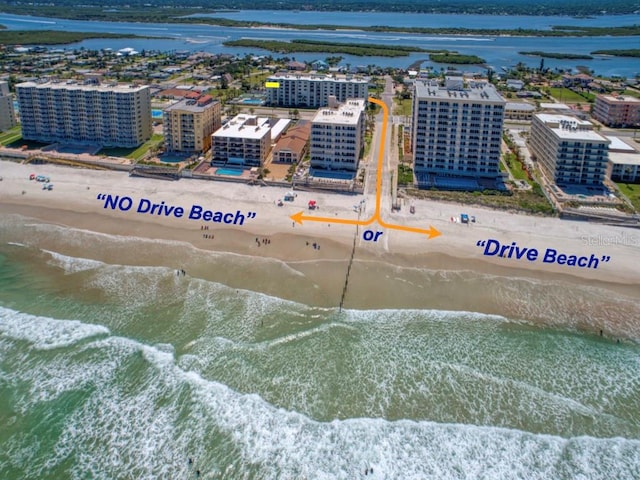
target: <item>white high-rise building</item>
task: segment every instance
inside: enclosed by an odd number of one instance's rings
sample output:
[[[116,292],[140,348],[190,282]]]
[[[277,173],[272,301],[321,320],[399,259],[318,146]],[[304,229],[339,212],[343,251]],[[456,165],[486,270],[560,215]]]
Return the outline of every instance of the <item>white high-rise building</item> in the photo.
[[[221,163],[238,166],[244,166],[261,167],[268,157],[271,146],[271,126],[269,118],[263,118],[252,115],[239,114],[212,135],[212,164]]]
[[[135,147],[150,139],[152,132],[150,95],[148,86],[102,85],[86,85],[70,82],[48,82],[44,83],[28,82],[17,84],[16,89],[21,117],[23,139],[36,141],[121,147]]]
[[[5,81],[0,81],[0,132],[7,130],[16,125],[15,111],[13,105],[13,100],[10,94],[8,83]]]
[[[433,81],[416,81],[413,103],[412,136],[414,159],[414,170],[420,186],[459,189],[495,188],[494,181],[500,176],[499,165],[501,149],[501,139],[506,101],[498,94],[493,85],[483,82],[470,82],[465,89],[462,77],[447,77],[444,87]]]
[[[365,117],[365,99],[349,99],[345,104],[339,104],[332,98],[330,102],[331,107],[319,109],[312,121],[310,141],[310,162],[312,168],[327,170],[336,170],[352,172],[357,172],[359,159],[364,145],[364,135],[366,126]]]
[[[608,161],[608,147],[610,140],[593,130],[593,123],[572,116],[556,114],[537,114],[533,116],[529,145],[533,158],[538,161],[545,174],[556,184],[572,184],[601,185],[605,178]]]
[[[333,96],[340,102],[345,102],[349,99],[356,98],[366,99],[368,95],[368,80],[349,76],[339,77],[328,75],[306,75],[286,74],[270,76],[267,80],[267,102],[270,106],[279,107],[319,108],[329,105],[329,97]]]

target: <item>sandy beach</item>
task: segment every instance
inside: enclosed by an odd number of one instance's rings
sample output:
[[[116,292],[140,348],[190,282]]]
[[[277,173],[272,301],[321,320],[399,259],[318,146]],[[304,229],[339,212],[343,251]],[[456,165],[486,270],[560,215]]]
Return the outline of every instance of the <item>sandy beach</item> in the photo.
[[[365,200],[362,218],[368,218],[374,211],[375,197],[298,192],[295,200],[280,207],[275,203],[287,193],[287,189],[185,179],[174,182],[129,177],[126,173],[75,169],[51,165],[28,166],[2,160],[0,164],[0,215],[16,214],[84,231],[150,240],[137,250],[96,248],[88,241],[81,243],[46,237],[38,240],[38,246],[65,254],[120,264],[143,265],[152,264],[187,270],[191,275],[308,304],[331,307],[339,304],[356,231],[356,226],[306,221],[295,225],[289,216],[303,210],[305,215],[357,219],[354,206]],[[640,252],[640,234],[637,230],[523,215],[416,199],[416,212],[382,213],[387,223],[423,228],[436,227],[443,235],[429,240],[425,235],[383,228],[376,224],[359,228],[349,285],[344,301],[348,308],[436,308],[446,310],[463,310],[513,316],[534,321],[595,330],[604,324],[615,333],[636,337],[640,273],[636,267]],[[519,259],[484,255],[484,248],[477,243],[490,240],[539,250],[537,261],[527,261],[526,253]],[[243,226],[201,221],[186,218],[194,205],[216,212],[245,215]],[[546,249],[554,249],[560,254],[599,258],[596,269],[541,262]],[[182,218],[135,212],[141,199],[185,209]],[[104,207],[105,202],[99,194],[131,198],[133,207],[126,211]],[[632,301],[620,312],[608,302],[606,291]],[[31,173],[50,177],[54,190],[42,190],[42,184],[28,179]],[[219,253],[215,264],[183,253],[187,251]],[[476,217],[476,223],[467,225],[450,221],[463,211]],[[525,284],[544,289],[534,295],[558,296],[551,301],[528,297],[534,292]],[[363,231],[382,231],[377,242],[363,240]],[[176,242],[172,253],[149,242]],[[306,207],[310,199],[316,200],[320,209],[312,212]],[[593,316],[594,309],[601,309],[601,314]],[[598,296],[588,292],[598,288]]]

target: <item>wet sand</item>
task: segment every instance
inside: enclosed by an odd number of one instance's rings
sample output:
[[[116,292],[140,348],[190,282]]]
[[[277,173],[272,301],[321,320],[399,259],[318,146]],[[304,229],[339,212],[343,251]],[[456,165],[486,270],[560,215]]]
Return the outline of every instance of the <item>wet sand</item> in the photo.
[[[170,182],[133,178],[118,172],[99,172],[52,166],[27,166],[1,161],[0,171],[4,179],[0,187],[0,215],[15,214],[81,230],[131,238],[158,240],[158,244],[141,240],[116,249],[114,245],[70,242],[68,237],[54,235],[39,239],[39,246],[65,254],[120,264],[159,265],[185,270],[191,275],[320,307],[336,307],[339,303],[356,230],[355,226],[312,222],[294,225],[289,216],[303,209],[309,198],[317,200],[321,211],[307,214],[341,218],[357,218],[352,207],[364,197],[300,192],[293,204],[275,205],[286,189],[190,180]],[[493,210],[416,200],[417,215],[403,212],[385,217],[389,222],[426,228],[431,224],[443,233],[431,241],[420,235],[372,226],[367,228],[383,231],[380,242],[365,242],[360,228],[344,307],[363,309],[406,308],[478,311],[545,324],[597,331],[602,326],[613,334],[636,337],[640,315],[640,273],[636,267],[640,252],[640,233],[634,230],[498,212]],[[103,208],[103,202],[95,198],[100,193],[130,196],[135,202],[141,198],[189,208],[193,203],[224,212],[254,211],[257,217],[240,227],[178,218],[171,218]],[[484,256],[477,242],[488,238],[543,250],[550,248],[577,255],[610,255],[611,261],[590,269]],[[27,180],[30,172],[49,175],[55,185],[53,191],[42,191],[41,184]],[[478,223],[469,226],[449,221],[460,209],[478,218]],[[611,238],[624,239],[613,246],[593,244]],[[373,206],[373,199],[367,198],[368,212]]]

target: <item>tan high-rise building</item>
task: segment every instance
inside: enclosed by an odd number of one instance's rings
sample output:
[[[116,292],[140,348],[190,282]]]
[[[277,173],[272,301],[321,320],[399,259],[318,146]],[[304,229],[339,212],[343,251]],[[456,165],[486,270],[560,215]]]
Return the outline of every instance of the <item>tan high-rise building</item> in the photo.
[[[611,127],[635,127],[640,126],[640,99],[629,96],[597,95],[593,111],[593,117],[604,124]]]
[[[185,99],[178,102],[165,109],[163,113],[165,144],[167,150],[177,152],[207,152],[211,147],[211,134],[221,127],[221,104],[209,95],[204,95],[196,99]]]
[[[8,84],[5,80],[0,83],[0,132],[7,130],[16,125],[15,111],[13,105],[13,100],[10,94]]]
[[[16,88],[21,117],[23,139],[36,141],[120,147],[136,147],[149,139],[152,132],[150,94],[148,86],[120,85],[86,85],[68,81],[43,83],[29,82],[18,84]]]

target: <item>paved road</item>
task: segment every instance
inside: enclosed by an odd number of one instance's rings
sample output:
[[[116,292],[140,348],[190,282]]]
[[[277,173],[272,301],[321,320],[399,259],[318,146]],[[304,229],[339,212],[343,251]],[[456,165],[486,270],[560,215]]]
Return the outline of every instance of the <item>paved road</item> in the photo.
[[[381,110],[375,119],[375,128],[371,146],[370,157],[366,171],[366,180],[365,193],[367,201],[367,208],[366,213],[368,217],[375,212],[376,191],[379,153],[380,152],[382,136],[383,114]],[[381,213],[388,214],[391,210],[391,172],[397,168],[397,156],[392,155],[391,141],[392,139],[392,117],[390,114],[385,137],[384,154],[382,177]],[[393,82],[391,78],[387,76],[384,91],[381,98],[391,112],[393,100]]]

